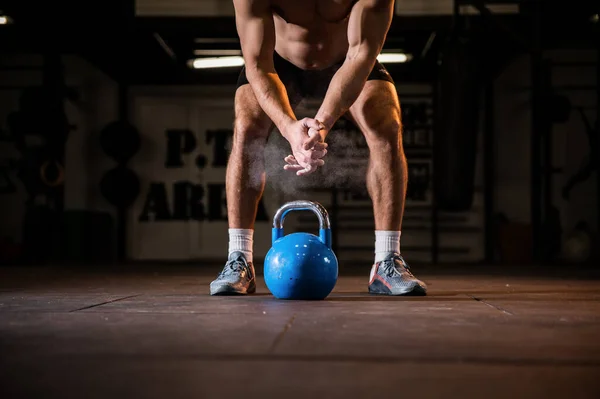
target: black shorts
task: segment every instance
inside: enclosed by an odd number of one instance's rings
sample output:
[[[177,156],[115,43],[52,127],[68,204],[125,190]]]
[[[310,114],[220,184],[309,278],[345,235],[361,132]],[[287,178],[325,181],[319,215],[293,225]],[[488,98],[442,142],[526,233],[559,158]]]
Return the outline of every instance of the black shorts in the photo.
[[[275,69],[280,79],[285,86],[291,100],[295,98],[323,98],[325,95],[331,80],[336,72],[342,66],[343,61],[323,70],[302,70],[280,56],[278,53],[274,52],[274,63]],[[377,61],[376,62],[367,79],[368,80],[382,80],[394,83],[392,77],[383,65]],[[243,67],[237,82],[237,89],[241,86],[249,83],[246,76],[245,67]]]

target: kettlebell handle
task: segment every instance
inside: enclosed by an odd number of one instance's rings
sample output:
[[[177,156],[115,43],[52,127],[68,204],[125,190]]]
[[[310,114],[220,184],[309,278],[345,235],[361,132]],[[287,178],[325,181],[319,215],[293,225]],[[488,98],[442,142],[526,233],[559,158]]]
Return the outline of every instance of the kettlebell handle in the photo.
[[[287,214],[292,211],[307,210],[311,211],[317,215],[319,222],[319,239],[330,248],[332,244],[330,221],[327,210],[319,203],[317,202],[305,200],[298,200],[289,202],[280,207],[276,212],[273,219],[272,239],[273,243],[283,236],[283,228],[284,220]]]

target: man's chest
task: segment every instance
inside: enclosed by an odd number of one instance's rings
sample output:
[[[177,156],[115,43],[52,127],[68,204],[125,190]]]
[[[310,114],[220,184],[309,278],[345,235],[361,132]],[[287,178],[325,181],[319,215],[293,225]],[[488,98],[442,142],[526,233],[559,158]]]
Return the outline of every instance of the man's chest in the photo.
[[[304,26],[320,22],[323,23],[339,23],[344,21],[348,18],[353,6],[358,0],[271,0],[273,12],[289,24]]]

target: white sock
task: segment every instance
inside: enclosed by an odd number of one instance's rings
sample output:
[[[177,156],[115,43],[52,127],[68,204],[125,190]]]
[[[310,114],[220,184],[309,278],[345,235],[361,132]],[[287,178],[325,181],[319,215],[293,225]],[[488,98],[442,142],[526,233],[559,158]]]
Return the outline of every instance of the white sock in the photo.
[[[392,253],[400,253],[400,241],[401,231],[392,231],[376,230],[375,233],[376,240],[375,241],[375,263],[383,260],[387,256]]]
[[[242,252],[248,262],[252,262],[253,250],[253,229],[229,229],[229,248],[228,252],[229,256],[232,252],[238,251]]]

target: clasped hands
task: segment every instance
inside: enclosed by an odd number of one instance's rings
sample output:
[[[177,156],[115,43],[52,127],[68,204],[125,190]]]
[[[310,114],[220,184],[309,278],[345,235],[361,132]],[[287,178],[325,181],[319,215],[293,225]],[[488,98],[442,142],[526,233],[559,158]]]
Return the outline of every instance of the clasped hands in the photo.
[[[298,176],[306,175],[315,172],[319,167],[324,165],[323,157],[327,154],[327,145],[324,141],[327,131],[324,125],[318,120],[311,118],[305,118],[301,120],[292,122],[286,129],[285,136],[291,147],[292,153],[283,159],[287,164],[283,166],[285,170],[295,171]]]

